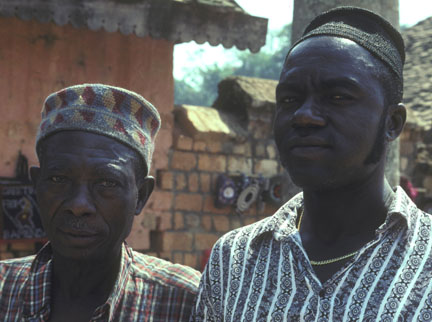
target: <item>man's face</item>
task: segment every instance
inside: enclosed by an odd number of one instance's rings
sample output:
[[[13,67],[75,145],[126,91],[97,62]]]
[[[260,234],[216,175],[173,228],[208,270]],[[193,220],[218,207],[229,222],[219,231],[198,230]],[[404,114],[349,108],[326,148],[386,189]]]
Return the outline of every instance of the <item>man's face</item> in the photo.
[[[152,179],[147,177],[142,187],[137,187],[135,173],[134,160],[137,156],[134,151],[113,139],[100,135],[77,131],[64,131],[53,135],[43,142],[43,150],[41,164],[41,168],[32,168],[31,173],[35,186],[42,221],[48,237],[51,242],[54,253],[63,257],[78,260],[97,260],[112,256],[118,256],[122,243],[130,232],[134,216],[139,214],[153,188]]]
[[[374,75],[373,70],[376,60],[367,50],[352,41],[341,38],[325,36],[321,37],[313,37],[302,42],[293,49],[284,66],[276,92],[277,106],[274,127],[275,139],[282,163],[289,172],[294,182],[304,189],[334,188],[346,185],[359,183],[373,173],[383,158],[378,163],[366,162],[376,142],[380,126],[385,124],[382,119],[385,115],[385,101],[383,89],[378,79]],[[379,139],[384,139],[381,134]]]

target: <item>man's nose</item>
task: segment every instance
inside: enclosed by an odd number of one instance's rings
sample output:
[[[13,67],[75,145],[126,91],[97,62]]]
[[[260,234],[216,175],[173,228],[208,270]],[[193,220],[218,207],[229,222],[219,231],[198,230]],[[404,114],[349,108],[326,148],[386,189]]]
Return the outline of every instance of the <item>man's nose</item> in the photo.
[[[65,206],[66,210],[70,211],[76,216],[83,216],[93,214],[96,210],[91,192],[87,184],[76,184],[72,189],[70,197],[69,197]]]
[[[315,100],[311,97],[306,99],[303,103],[295,112],[292,117],[292,127],[320,127],[325,125],[326,121],[324,116],[320,108]]]

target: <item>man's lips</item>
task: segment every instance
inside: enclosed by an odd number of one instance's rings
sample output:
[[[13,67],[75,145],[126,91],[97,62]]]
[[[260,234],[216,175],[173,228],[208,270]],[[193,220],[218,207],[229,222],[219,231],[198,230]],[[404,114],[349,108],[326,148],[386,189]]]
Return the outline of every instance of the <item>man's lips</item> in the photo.
[[[71,236],[76,237],[80,237],[85,238],[94,237],[98,235],[96,232],[88,230],[83,230],[67,228],[59,228],[60,231],[65,234]]]
[[[317,137],[310,137],[300,138],[296,137],[298,138],[293,138],[287,141],[287,148],[290,150],[298,149],[299,148],[311,149],[316,148],[330,148],[330,144],[325,140]]]

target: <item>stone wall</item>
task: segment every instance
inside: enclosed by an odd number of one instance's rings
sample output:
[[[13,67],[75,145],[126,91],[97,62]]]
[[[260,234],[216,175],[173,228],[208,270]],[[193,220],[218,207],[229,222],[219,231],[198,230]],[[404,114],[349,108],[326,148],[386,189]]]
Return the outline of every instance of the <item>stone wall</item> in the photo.
[[[407,123],[400,138],[400,156],[401,174],[410,180],[415,188],[418,190],[418,196],[415,201],[419,207],[429,212],[432,212],[432,134],[429,111],[418,111],[408,108]]]

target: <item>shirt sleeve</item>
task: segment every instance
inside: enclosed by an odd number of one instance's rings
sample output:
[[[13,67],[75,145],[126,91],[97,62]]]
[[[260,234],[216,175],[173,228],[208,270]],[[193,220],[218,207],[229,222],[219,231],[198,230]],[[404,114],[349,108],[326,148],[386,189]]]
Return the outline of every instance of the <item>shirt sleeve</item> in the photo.
[[[196,322],[205,321],[213,322],[220,321],[215,314],[214,308],[209,298],[208,288],[210,287],[209,283],[210,283],[208,276],[208,264],[204,271],[200,282],[198,294],[196,303],[192,310],[190,322],[198,321]]]

